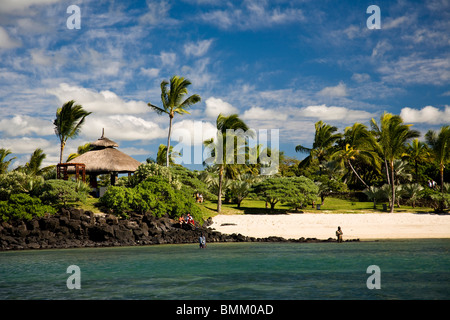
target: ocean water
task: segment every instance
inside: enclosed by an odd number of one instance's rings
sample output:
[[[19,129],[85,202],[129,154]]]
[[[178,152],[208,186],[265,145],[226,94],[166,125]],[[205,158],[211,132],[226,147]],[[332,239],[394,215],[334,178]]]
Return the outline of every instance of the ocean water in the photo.
[[[250,300],[351,299],[450,299],[450,239],[432,240],[405,240],[369,242],[335,243],[210,243],[206,249],[199,249],[197,244],[102,248],[0,252],[0,299],[114,299],[139,300],[143,299],[186,300]],[[69,289],[67,283],[68,278],[79,276],[80,289]],[[380,284],[380,289],[368,289],[368,277],[379,277],[370,283]],[[67,268],[72,265],[79,266],[79,273],[67,273]],[[368,266],[378,266],[379,273],[367,272]]]

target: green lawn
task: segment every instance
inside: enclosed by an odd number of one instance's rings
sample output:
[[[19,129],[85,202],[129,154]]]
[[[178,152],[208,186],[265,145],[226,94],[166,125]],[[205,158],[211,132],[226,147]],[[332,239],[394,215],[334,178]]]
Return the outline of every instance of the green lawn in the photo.
[[[314,208],[310,205],[306,208],[302,209],[301,212],[306,213],[365,213],[369,212],[374,213],[382,213],[388,211],[383,211],[382,203],[378,203],[376,209],[373,208],[373,202],[363,202],[347,200],[337,198],[327,197],[319,211],[315,206]],[[277,204],[274,211],[265,208],[265,202],[260,200],[245,200],[241,203],[241,207],[238,209],[236,204],[223,203],[221,214],[276,214],[295,213],[294,210],[282,204]],[[217,215],[217,202],[206,201],[202,204],[198,204],[204,215],[205,219]],[[395,207],[393,212],[416,212],[418,213],[433,212],[433,208],[428,208],[418,207],[414,208],[405,205],[399,208]],[[320,203],[319,199],[316,203]]]
[[[384,213],[382,203],[377,204],[377,209],[373,210],[373,202],[363,202],[340,199],[339,198],[327,197],[322,205],[320,211],[310,205],[302,210],[303,213],[365,213],[369,212],[376,213]],[[265,202],[261,200],[255,200],[249,199],[242,201],[240,209],[236,204],[223,203],[221,214],[279,214],[294,213],[295,211],[282,204],[276,204],[274,212],[265,208]],[[203,204],[197,204],[201,211],[203,220],[205,220],[218,214],[216,210],[218,202],[206,200]],[[80,203],[76,206],[85,210],[90,210],[96,213],[102,212],[97,206],[98,202],[98,198],[88,197],[84,204]],[[416,212],[418,213],[433,212],[433,208],[427,208],[419,207],[413,208],[410,206],[402,206],[399,208],[395,207],[393,212]],[[316,203],[321,203],[319,198]]]

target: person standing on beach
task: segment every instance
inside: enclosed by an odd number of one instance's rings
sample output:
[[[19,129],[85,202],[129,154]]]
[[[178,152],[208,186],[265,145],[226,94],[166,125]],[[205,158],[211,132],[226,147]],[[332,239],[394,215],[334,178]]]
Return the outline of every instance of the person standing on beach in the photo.
[[[337,240],[339,243],[343,241],[343,232],[340,227],[341,226],[338,226],[338,230],[336,232]]]

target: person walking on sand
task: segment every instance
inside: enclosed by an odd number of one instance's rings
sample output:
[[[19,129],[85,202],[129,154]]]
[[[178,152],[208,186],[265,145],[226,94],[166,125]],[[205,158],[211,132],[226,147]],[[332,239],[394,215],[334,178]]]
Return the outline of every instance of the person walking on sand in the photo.
[[[337,240],[339,243],[343,241],[343,231],[342,231],[340,226],[338,226],[338,228],[336,232]]]

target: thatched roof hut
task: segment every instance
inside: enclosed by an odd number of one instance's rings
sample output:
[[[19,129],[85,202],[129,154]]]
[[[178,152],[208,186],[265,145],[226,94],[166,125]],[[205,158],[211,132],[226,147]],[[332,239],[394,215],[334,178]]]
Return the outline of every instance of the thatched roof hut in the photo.
[[[68,164],[73,163],[80,163],[85,164],[85,172],[91,176],[91,179],[100,174],[111,174],[112,183],[115,179],[115,176],[119,173],[134,173],[141,163],[130,156],[114,148],[119,146],[117,143],[105,137],[103,130],[102,137],[96,141],[91,143],[91,150],[69,161]],[[75,169],[69,170],[69,172]]]

